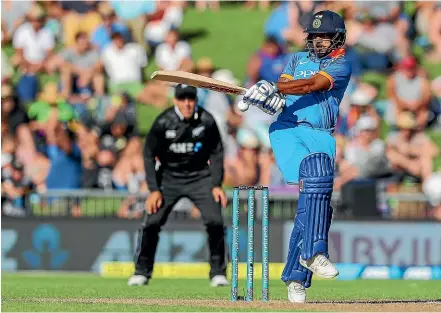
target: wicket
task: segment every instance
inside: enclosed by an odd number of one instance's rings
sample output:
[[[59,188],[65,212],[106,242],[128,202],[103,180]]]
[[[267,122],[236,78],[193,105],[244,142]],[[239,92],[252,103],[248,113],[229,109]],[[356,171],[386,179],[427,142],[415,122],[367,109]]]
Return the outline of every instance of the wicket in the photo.
[[[232,231],[232,273],[231,296],[231,301],[236,301],[239,299],[238,292],[238,277],[239,255],[239,230],[240,202],[239,194],[240,190],[248,190],[247,218],[248,222],[247,227],[248,232],[247,239],[247,267],[246,290],[245,301],[253,301],[254,269],[254,231],[255,209],[255,191],[259,189],[262,193],[262,279],[262,301],[269,301],[269,211],[269,194],[268,187],[258,186],[239,186],[234,188],[233,193]]]

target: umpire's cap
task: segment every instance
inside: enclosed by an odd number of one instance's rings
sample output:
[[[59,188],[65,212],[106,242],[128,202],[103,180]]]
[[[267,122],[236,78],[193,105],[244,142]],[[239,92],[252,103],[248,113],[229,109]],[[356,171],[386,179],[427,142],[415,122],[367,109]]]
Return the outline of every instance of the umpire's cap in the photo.
[[[314,14],[314,15],[309,22],[304,32],[309,34],[318,33],[346,33],[346,29],[344,21],[340,16],[340,15],[332,11],[324,10],[325,11],[320,11]]]
[[[193,86],[182,84],[178,84],[175,88],[175,98],[178,99],[183,99],[187,98],[192,99],[196,99],[197,97],[197,88]]]

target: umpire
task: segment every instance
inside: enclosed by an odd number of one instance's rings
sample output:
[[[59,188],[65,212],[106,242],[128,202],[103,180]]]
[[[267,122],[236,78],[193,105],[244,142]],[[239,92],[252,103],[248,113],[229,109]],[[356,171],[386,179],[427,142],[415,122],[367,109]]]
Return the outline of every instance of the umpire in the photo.
[[[144,158],[147,180],[150,192],[146,202],[146,214],[143,224],[139,230],[137,249],[134,257],[135,261],[135,273],[129,280],[128,285],[146,285],[152,275],[156,250],[159,238],[159,233],[174,205],[183,197],[189,197],[201,211],[202,218],[206,228],[210,253],[209,261],[211,269],[209,275],[212,287],[228,285],[226,270],[224,230],[221,207],[226,207],[227,201],[224,191],[221,187],[224,173],[223,162],[223,146],[218,128],[212,115],[197,105],[197,89],[191,86],[179,84],[175,88],[174,106],[167,109],[157,117],[146,139],[144,153]],[[156,168],[157,160],[160,165]]]

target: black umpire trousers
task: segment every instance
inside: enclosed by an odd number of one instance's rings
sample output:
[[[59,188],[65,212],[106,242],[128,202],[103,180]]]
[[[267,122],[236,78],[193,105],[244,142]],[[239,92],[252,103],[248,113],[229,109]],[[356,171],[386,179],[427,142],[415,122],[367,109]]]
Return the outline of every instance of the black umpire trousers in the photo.
[[[135,260],[135,275],[143,275],[150,279],[152,275],[154,265],[154,261],[161,228],[166,222],[168,217],[174,206],[182,197],[188,197],[199,208],[208,236],[208,242],[210,253],[209,263],[211,268],[209,275],[210,279],[217,275],[226,275],[226,266],[224,228],[221,205],[215,201],[212,195],[212,181],[211,176],[197,179],[175,179],[171,182],[167,184],[167,178],[163,180],[161,193],[163,197],[163,203],[156,213],[148,215],[146,212],[143,223],[139,230],[137,246],[134,258]]]

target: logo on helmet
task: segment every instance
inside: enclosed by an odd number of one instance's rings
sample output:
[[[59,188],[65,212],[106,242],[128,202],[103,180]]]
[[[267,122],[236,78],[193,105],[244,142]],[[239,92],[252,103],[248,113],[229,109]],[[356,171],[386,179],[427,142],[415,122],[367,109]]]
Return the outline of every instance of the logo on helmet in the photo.
[[[312,28],[319,28],[321,25],[321,20],[319,19],[315,19],[313,22],[312,26],[314,27]]]

